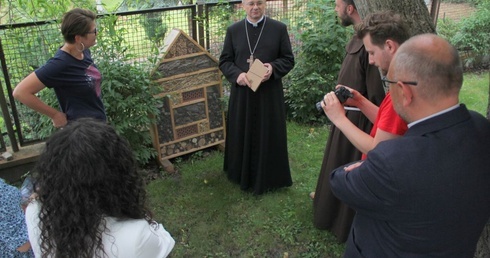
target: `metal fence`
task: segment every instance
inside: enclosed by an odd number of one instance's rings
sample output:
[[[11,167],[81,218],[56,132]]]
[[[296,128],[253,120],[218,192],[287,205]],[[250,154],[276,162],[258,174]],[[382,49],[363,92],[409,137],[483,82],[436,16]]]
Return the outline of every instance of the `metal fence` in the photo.
[[[0,98],[0,106],[2,107],[3,123],[0,118],[0,132],[2,136],[0,140],[0,151],[5,150],[6,146],[10,145],[14,151],[18,151],[18,145],[22,146],[41,141],[38,131],[39,127],[40,115],[14,100],[12,96],[12,88],[26,76],[47,61],[63,43],[57,20],[39,22],[5,25],[0,25],[0,48],[1,74],[0,83],[2,94]],[[241,9],[241,1],[230,1],[225,3],[201,3],[168,8],[116,13],[116,27],[123,28],[124,47],[137,59],[147,59],[155,56],[155,49],[161,46],[165,31],[169,31],[173,28],[181,29],[217,58],[221,51],[227,25],[244,18],[245,13]],[[294,49],[299,43],[291,32],[295,29],[301,13],[305,9],[306,1],[300,0],[268,0],[266,14],[270,17],[287,23]],[[107,19],[110,15],[99,15],[96,20]],[[100,28],[101,33],[97,35],[99,39],[104,36],[104,28]],[[97,54],[93,53],[95,62],[97,62]]]

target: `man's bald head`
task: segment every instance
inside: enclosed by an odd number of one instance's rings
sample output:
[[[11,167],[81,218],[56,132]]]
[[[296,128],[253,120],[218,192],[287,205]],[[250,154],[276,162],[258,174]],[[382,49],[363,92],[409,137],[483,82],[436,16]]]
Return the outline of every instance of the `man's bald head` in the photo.
[[[405,80],[414,80],[418,82],[415,90],[419,92],[419,96],[427,100],[431,99],[435,100],[442,97],[458,96],[463,80],[463,72],[460,58],[456,49],[446,40],[434,34],[423,34],[412,37],[401,46],[394,57],[390,70],[392,69],[391,77],[403,76]]]
[[[458,52],[449,42],[434,34],[422,34],[411,38],[401,45],[391,62],[387,77],[390,82],[390,92],[395,111],[408,123],[416,121],[452,107],[459,103],[459,92],[461,88],[463,79],[463,75],[461,63]]]

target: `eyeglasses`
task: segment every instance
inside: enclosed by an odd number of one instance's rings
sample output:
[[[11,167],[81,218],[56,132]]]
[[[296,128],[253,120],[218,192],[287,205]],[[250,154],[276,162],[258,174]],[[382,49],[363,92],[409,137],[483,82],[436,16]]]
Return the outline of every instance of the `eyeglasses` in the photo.
[[[86,33],[88,34],[92,34],[93,33],[96,37],[97,33],[97,28],[96,28],[92,31]]]
[[[386,76],[384,76],[380,79],[385,83],[392,84],[397,84],[395,83],[401,82],[405,84],[416,86],[418,85],[418,82],[416,81],[393,81],[386,78]]]

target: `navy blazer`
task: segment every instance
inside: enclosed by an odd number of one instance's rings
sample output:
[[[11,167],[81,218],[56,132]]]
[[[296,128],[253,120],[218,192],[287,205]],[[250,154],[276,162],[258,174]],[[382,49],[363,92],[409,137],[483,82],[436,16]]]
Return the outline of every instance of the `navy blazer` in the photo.
[[[490,122],[475,112],[467,110],[462,103],[458,108],[421,122],[411,127],[403,137],[379,143],[369,154],[361,166],[350,172],[345,172],[342,166],[331,173],[331,183],[334,194],[355,210],[356,214],[347,243],[345,257],[473,257],[477,242],[484,226],[490,217]]]

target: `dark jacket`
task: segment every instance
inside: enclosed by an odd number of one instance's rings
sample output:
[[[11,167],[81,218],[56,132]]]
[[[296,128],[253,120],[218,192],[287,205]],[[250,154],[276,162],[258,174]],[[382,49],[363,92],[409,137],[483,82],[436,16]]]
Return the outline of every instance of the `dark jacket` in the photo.
[[[473,257],[477,241],[490,214],[490,122],[479,114],[467,110],[463,104],[456,109],[421,122],[412,126],[403,137],[381,143],[369,153],[368,157],[360,167],[350,172],[345,172],[342,167],[333,171],[331,175],[332,188],[335,195],[355,210],[356,214],[347,244],[345,257]]]

